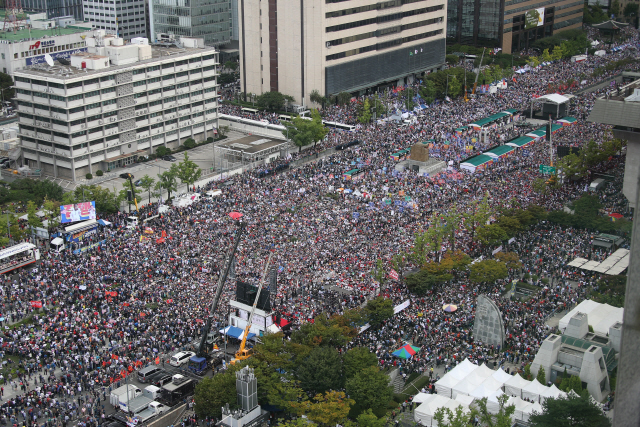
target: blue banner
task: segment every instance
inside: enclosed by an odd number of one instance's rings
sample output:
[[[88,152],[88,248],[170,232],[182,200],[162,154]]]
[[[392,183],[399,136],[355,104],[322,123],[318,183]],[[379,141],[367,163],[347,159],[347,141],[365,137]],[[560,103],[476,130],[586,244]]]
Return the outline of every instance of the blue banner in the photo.
[[[88,48],[80,48],[66,51],[49,53],[53,60],[58,60],[56,59],[63,58],[68,59],[71,55],[84,52],[88,52]],[[26,57],[26,65],[28,66],[38,64],[45,63],[45,55],[37,55],[39,56]]]

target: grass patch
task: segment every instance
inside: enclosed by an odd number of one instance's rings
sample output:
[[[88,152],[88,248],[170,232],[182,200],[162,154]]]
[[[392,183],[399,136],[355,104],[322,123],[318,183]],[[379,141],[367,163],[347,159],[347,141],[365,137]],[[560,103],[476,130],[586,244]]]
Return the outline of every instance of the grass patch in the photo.
[[[516,288],[522,288],[530,290],[534,292],[538,292],[542,289],[541,288],[535,285],[532,285],[528,283],[524,282],[519,282],[516,284]]]
[[[19,365],[20,357],[15,355],[5,355],[3,361],[9,361],[13,362],[2,365],[2,369],[0,371],[5,379],[5,385],[9,381],[8,376],[10,374],[12,375],[12,379],[16,378],[18,372],[24,373],[25,371],[23,367]]]
[[[18,322],[15,323],[9,326],[10,329],[15,329],[20,327],[24,325],[33,324],[33,314],[29,315]]]
[[[148,303],[150,304],[146,304],[146,308],[150,310],[154,310],[158,308],[160,306],[156,303]]]
[[[408,399],[409,397],[414,395],[418,393],[421,389],[429,384],[429,377],[424,375],[417,374],[417,378],[413,381],[406,381],[405,387],[402,391],[398,393],[394,393],[394,401],[401,403]],[[407,377],[411,379],[411,376]]]

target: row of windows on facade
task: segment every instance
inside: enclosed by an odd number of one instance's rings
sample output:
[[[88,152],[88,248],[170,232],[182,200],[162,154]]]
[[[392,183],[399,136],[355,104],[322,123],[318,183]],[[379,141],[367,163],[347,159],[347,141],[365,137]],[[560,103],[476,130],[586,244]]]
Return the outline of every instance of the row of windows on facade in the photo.
[[[443,33],[442,29],[435,30],[420,34],[388,41],[387,42],[379,43],[335,54],[326,56],[327,61],[339,59],[376,50],[382,50],[401,45],[405,43],[436,36]]]
[[[75,146],[64,145],[26,136],[20,138],[25,142],[38,144],[41,148],[48,147],[63,151],[78,150],[92,146],[94,146],[119,139],[119,134],[115,134],[113,135],[108,135],[103,138],[74,145]],[[142,133],[151,130],[155,130],[164,126],[169,126],[190,120],[197,120],[197,118],[202,117],[206,114],[208,116],[217,112],[217,108],[213,108],[203,112],[199,112],[179,119],[172,119],[165,122],[144,127],[136,128],[136,133]],[[180,126],[190,126],[190,124],[183,124]]]
[[[87,12],[86,11],[91,9],[100,10],[116,11],[129,10],[140,8],[144,8],[144,5],[138,4],[134,5],[132,5],[125,8],[126,7],[106,7],[102,6],[84,5],[85,14]]]
[[[346,30],[363,26],[388,22],[422,14],[438,11],[444,9],[444,4],[440,4],[440,5],[400,12],[393,14],[366,19],[359,21],[350,22],[338,25],[326,27],[325,32],[333,32]]]
[[[53,113],[61,114],[66,116],[68,110],[68,114],[74,114],[98,108],[103,108],[108,106],[117,104],[117,100],[114,99],[92,103],[77,107],[67,109],[44,105],[21,100],[16,101],[18,105],[28,108],[36,108],[45,111],[50,111]],[[177,89],[177,84],[164,87],[148,91],[144,96],[151,96],[153,95],[171,92]],[[204,82],[212,81],[216,78],[210,78],[204,79]]]
[[[116,87],[105,88],[105,89],[90,91],[80,94],[67,96],[63,96],[28,90],[20,88],[16,88],[17,93],[35,97],[54,100],[69,104],[71,102],[84,100],[85,102],[97,100],[92,98],[112,94],[116,92]],[[175,78],[185,77],[187,76],[196,77],[195,74],[200,74],[200,70],[192,70],[192,72],[183,72],[167,76],[152,78],[148,80],[142,80],[134,83],[133,86],[136,87],[144,86],[148,84],[157,83]],[[215,81],[215,76],[210,76],[203,79],[172,85],[176,89],[188,88],[190,84],[194,85],[206,82]],[[151,92],[138,92],[134,94],[134,98],[145,97]],[[131,95],[127,94],[122,96],[126,97]],[[115,99],[104,101],[114,101]]]
[[[402,32],[411,29],[438,23],[443,22],[444,16],[431,19],[403,25],[399,25],[356,35],[339,39],[332,40],[328,42],[329,46],[336,46],[357,41],[363,40],[368,38],[385,36]]]
[[[98,84],[100,82],[105,82],[116,79],[114,74],[110,74],[103,76],[64,84],[19,76],[15,76],[14,81],[19,82],[47,87],[62,89],[70,89],[94,84]],[[161,65],[156,65],[143,68],[139,68],[132,70],[132,74],[135,75],[150,73],[171,68],[179,67],[204,61],[212,60],[216,58],[215,54],[210,54],[178,61],[174,62],[168,62]],[[210,71],[215,69],[215,66],[209,66],[202,69],[205,71]]]
[[[326,18],[331,18],[345,16],[353,14],[367,12],[367,11],[382,10],[395,7],[399,7],[403,5],[418,2],[425,1],[423,0],[391,0],[389,1],[376,3],[352,8],[344,9],[336,11],[328,12],[325,15]]]

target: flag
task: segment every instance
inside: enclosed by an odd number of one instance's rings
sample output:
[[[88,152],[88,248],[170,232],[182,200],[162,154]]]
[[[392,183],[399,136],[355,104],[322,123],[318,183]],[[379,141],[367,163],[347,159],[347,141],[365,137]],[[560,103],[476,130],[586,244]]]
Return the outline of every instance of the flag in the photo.
[[[43,304],[42,305],[42,301],[31,301],[31,306],[35,308],[42,308]]]
[[[393,269],[391,269],[389,273],[389,277],[390,277],[394,280],[398,280],[399,278],[399,276],[397,272]]]
[[[165,230],[163,230],[161,234],[161,237],[166,238],[167,235]]]
[[[512,79],[512,80],[515,84],[517,81],[515,77],[515,75]]]
[[[156,365],[160,364],[160,358],[158,357],[156,357],[155,362]]]
[[[168,299],[167,298],[166,303],[173,303],[173,299]]]

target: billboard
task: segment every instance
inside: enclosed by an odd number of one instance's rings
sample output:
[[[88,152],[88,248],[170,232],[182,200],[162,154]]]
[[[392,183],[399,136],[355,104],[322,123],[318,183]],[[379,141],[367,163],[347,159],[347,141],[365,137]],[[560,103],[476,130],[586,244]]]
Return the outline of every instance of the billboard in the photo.
[[[68,205],[64,205],[60,206],[61,218],[61,224],[94,219],[96,219],[95,201],[90,202],[85,202]]]
[[[531,29],[544,24],[544,20],[545,10],[544,8],[538,8],[525,12],[525,30]]]

